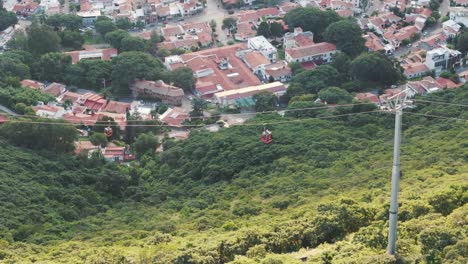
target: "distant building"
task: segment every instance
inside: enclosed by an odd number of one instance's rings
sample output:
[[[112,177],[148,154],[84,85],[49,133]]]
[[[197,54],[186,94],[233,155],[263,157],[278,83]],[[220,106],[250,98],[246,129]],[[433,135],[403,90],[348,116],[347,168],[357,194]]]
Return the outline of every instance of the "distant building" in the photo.
[[[442,23],[442,25],[443,31],[446,36],[450,38],[452,38],[458,35],[460,31],[461,27],[458,23],[452,20],[449,20]]]
[[[161,99],[163,103],[175,105],[181,105],[183,97],[184,97],[184,93],[182,89],[165,83],[161,80],[157,81],[147,81],[141,80],[135,82],[131,87],[134,96],[149,96],[155,98]]]
[[[96,22],[97,18],[97,17],[101,16],[101,11],[99,10],[90,10],[88,11],[81,11],[76,13],[76,15],[82,18],[82,21],[83,25],[88,26],[92,25]]]
[[[292,78],[292,71],[287,62],[282,60],[276,63],[267,65],[262,68],[262,72],[266,81],[269,81],[271,78],[275,81],[285,82],[289,82]]]
[[[118,53],[117,49],[113,48],[99,49],[92,46],[85,46],[85,50],[79,50],[67,52],[64,53],[72,57],[72,64],[75,64],[84,59],[95,60],[101,60],[108,61],[117,56],[119,54]]]
[[[332,58],[332,55],[336,53],[336,45],[332,43],[324,42],[314,44],[307,46],[295,48],[287,49],[285,51],[285,58],[288,63],[294,62],[313,62],[317,64],[330,63]]]
[[[45,87],[44,83],[39,82],[34,80],[24,79],[26,80],[22,80],[20,83],[22,87],[25,87],[34,89],[43,90]]]
[[[302,28],[298,27],[294,28],[294,32],[286,32],[283,38],[283,47],[286,49],[300,47],[307,46],[315,43],[313,39],[314,35],[313,33],[309,31],[305,32],[302,31]]]
[[[462,54],[460,51],[450,49],[445,46],[441,46],[440,48],[432,49],[434,50],[427,51],[425,64],[430,70],[439,69],[446,69],[453,66],[458,66],[461,64]]]
[[[424,63],[418,62],[420,63],[416,63],[402,64],[401,65],[404,70],[404,75],[408,78],[414,78],[423,76],[427,74],[431,71]]]
[[[177,107],[173,107],[175,108],[168,108],[166,112],[159,116],[159,120],[163,123],[173,127],[183,127],[182,123],[187,119],[189,118],[189,117],[188,113],[184,111],[184,109]]]
[[[258,51],[261,53],[272,62],[275,62],[277,59],[277,49],[263,36],[256,36],[258,37],[249,38],[247,44],[248,48],[253,50]]]
[[[226,106],[236,104],[240,100],[250,99],[256,94],[263,92],[270,92],[274,93],[277,97],[284,95],[286,91],[286,87],[280,82],[274,82],[270,83],[238,89],[227,91],[216,93],[215,96],[216,101],[222,106]]]
[[[449,10],[449,15],[450,19],[456,22],[456,23],[460,23],[468,27],[468,9],[465,7],[449,7],[448,12]]]

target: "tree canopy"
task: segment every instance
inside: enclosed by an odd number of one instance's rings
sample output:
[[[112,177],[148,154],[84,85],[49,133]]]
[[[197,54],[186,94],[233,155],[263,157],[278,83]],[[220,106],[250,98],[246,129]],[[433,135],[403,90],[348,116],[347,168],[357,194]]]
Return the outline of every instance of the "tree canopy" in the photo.
[[[354,59],[351,64],[351,72],[354,77],[359,80],[365,82],[374,82],[382,85],[386,85],[395,84],[401,77],[401,73],[389,59],[385,56],[381,54],[374,52],[363,54]]]
[[[7,10],[2,7],[0,7],[0,31],[2,31],[8,28],[9,27],[14,25],[18,23],[18,20],[15,14],[15,13],[7,11]]]
[[[319,65],[316,69],[312,70],[304,71],[298,74],[293,77],[292,83],[300,85],[306,93],[316,93],[322,89],[329,86],[333,86],[337,84],[338,73],[336,69],[329,65]]]
[[[50,26],[44,25],[33,24],[27,28],[27,32],[28,48],[31,53],[37,56],[43,55],[43,54],[51,52],[58,52],[60,49],[60,44],[61,40],[59,36]]]
[[[161,74],[164,70],[164,67],[161,61],[145,53],[132,51],[133,52],[125,52],[120,54],[112,60],[112,91],[120,95],[127,94],[129,93],[129,86],[137,79],[156,80],[161,78]]]
[[[343,52],[352,57],[354,57],[358,55],[362,52],[366,50],[365,41],[361,36],[362,32],[360,28],[357,23],[352,20],[342,20],[333,23],[329,25],[326,29],[324,33],[324,39],[329,42],[335,43],[337,45],[337,49]]]
[[[180,67],[170,72],[170,79],[176,87],[180,87],[181,88],[185,91],[191,93],[189,92],[193,92],[194,87],[195,89],[196,78],[194,77],[192,69],[187,67]]]
[[[254,95],[253,98],[255,101],[255,111],[260,112],[271,111],[276,109],[277,103],[277,98],[273,93],[267,92],[263,92]]]
[[[314,33],[314,39],[319,42],[322,38],[322,35],[326,28],[331,24],[340,20],[340,18],[337,13],[331,10],[322,11],[317,8],[308,8],[298,8],[291,11],[286,14],[284,19],[287,24],[289,28],[301,27],[305,31],[310,31]]]

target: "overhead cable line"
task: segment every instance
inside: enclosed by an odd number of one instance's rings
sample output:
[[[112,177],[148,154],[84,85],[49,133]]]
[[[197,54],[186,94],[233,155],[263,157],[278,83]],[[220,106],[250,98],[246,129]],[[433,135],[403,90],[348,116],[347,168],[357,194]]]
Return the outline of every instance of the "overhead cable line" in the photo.
[[[323,119],[328,119],[362,114],[383,112],[379,110],[375,110],[373,111],[367,111],[354,113],[335,115],[320,117],[306,118],[290,120],[274,122],[249,123],[237,124],[231,126],[254,126],[273,125],[289,123],[306,122],[304,121]],[[56,125],[68,125],[72,126],[87,125],[85,124],[78,124],[66,122],[43,122],[39,121],[19,120],[11,120],[8,122],[16,123],[33,124]],[[171,125],[157,124],[127,124],[126,127],[172,127]],[[184,127],[205,127],[205,124],[201,124],[199,125],[181,125]],[[108,123],[104,124],[104,120],[101,124],[97,123],[91,126],[108,126]],[[115,126],[119,126],[118,122]]]

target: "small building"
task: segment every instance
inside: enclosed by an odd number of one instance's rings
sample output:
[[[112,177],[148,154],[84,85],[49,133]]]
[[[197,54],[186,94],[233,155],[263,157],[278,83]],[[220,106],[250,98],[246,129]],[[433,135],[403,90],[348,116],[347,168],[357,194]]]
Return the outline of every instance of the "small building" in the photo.
[[[1,125],[9,121],[8,117],[4,116],[5,115],[0,115],[0,125]]]
[[[378,104],[380,103],[380,101],[377,95],[369,92],[365,92],[367,93],[356,93],[355,98],[356,100],[361,101],[369,101],[373,103]]]
[[[243,99],[250,99],[256,94],[263,92],[270,92],[274,93],[277,97],[284,95],[286,91],[286,87],[280,82],[272,82],[274,83],[269,83],[256,86],[220,92],[219,92],[214,95],[217,102],[222,106],[226,106],[236,104],[236,101]]]
[[[35,111],[37,116],[49,118],[53,118],[55,119],[63,117],[64,113],[65,115],[65,110],[63,107],[44,105],[38,105],[33,107],[34,111]]]
[[[53,82],[44,89],[43,88],[43,92],[51,95],[55,97],[58,97],[64,93],[65,93],[66,89],[66,86],[62,84]]]
[[[44,83],[33,80],[27,79],[23,80],[20,83],[22,87],[25,87],[33,89],[43,90],[45,87]]]
[[[465,7],[448,7],[449,15],[450,20],[452,20],[457,23],[461,23],[462,24],[466,26],[464,27],[468,27],[468,9]]]
[[[261,52],[257,51],[251,51],[253,52],[248,52],[243,58],[244,61],[249,68],[256,74],[261,74],[262,70],[262,66],[264,66],[270,64],[270,62]]]
[[[308,62],[312,61],[317,64],[330,63],[332,58],[332,55],[336,53],[336,45],[332,43],[324,42],[314,44],[307,46],[295,48],[287,49],[285,51],[285,58],[288,63],[294,62]]]
[[[96,22],[97,18],[97,17],[101,16],[101,11],[99,10],[90,10],[88,11],[81,11],[76,13],[76,15],[82,18],[82,21],[83,25],[88,26],[92,25]]]
[[[445,46],[441,46],[440,48],[434,49],[427,52],[426,57],[425,65],[431,70],[440,69],[445,69],[449,68],[453,66],[458,66],[461,64],[462,54],[460,51],[450,49]]]
[[[277,49],[263,36],[256,36],[258,37],[249,38],[247,42],[247,44],[248,48],[257,51],[261,53],[272,62],[275,62],[277,59]]]
[[[85,50],[79,50],[67,52],[64,53],[70,55],[72,58],[72,64],[75,64],[84,59],[95,60],[99,60],[110,61],[110,60],[118,55],[118,53],[117,49],[113,48],[99,49],[92,46],[85,46]]]
[[[294,32],[288,32],[284,34],[283,41],[283,47],[286,49],[307,46],[314,44],[314,40],[313,39],[314,35],[313,33],[309,31],[303,32],[302,28],[298,27],[296,27],[295,29],[294,27]]]
[[[442,25],[443,31],[446,36],[450,38],[452,38],[458,35],[460,31],[461,27],[459,24],[452,20],[449,20],[442,23]]]
[[[401,65],[404,70],[404,75],[408,78],[413,78],[420,77],[426,75],[431,71],[424,63],[418,62],[417,63],[401,64]]]
[[[121,162],[134,160],[135,158],[126,147],[110,146],[107,147],[102,149],[101,148],[102,155],[103,153],[104,158],[110,161]]]
[[[159,116],[159,120],[163,123],[169,125],[169,126],[178,128],[179,127],[183,127],[182,122],[189,118],[189,114],[179,107],[175,107],[173,108],[168,108],[166,112]]]
[[[281,60],[276,63],[267,65],[266,64],[263,68],[263,73],[265,80],[270,81],[271,79],[275,81],[285,82],[289,82],[292,78],[292,71],[287,62],[283,60]]]
[[[102,108],[102,111],[107,112],[121,114],[125,114],[130,110],[131,106],[131,104],[129,103],[114,101],[113,102],[112,100],[108,102],[104,108]]]
[[[161,80],[157,81],[149,81],[141,80],[135,82],[131,87],[132,92],[135,97],[140,96],[148,96],[159,99],[164,103],[175,105],[182,105],[182,100],[184,96],[184,91],[180,88],[165,83]]]

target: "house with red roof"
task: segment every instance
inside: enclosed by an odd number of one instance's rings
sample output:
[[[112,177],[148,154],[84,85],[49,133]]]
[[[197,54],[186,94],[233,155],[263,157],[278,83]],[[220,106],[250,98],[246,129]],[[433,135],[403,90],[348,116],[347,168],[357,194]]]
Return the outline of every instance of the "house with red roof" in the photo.
[[[108,146],[102,149],[101,150],[102,155],[103,153],[104,158],[110,161],[121,162],[134,160],[135,158],[133,154],[125,147],[113,146]]]
[[[287,62],[283,60],[281,60],[276,63],[265,65],[262,70],[262,73],[265,78],[265,80],[269,80],[272,79],[275,81],[285,82],[289,82],[292,78],[292,71]]]
[[[75,64],[84,59],[110,61],[110,60],[118,55],[118,53],[117,49],[113,48],[109,48],[103,49],[95,48],[92,46],[86,46],[85,44],[85,50],[79,50],[67,52],[64,53],[70,55],[72,58],[72,64]]]
[[[422,62],[418,62],[416,63],[401,64],[401,65],[404,70],[404,74],[406,77],[411,79],[412,78],[420,77],[426,75],[432,71]]]
[[[44,83],[39,82],[34,80],[26,79],[24,81],[23,79],[20,83],[22,87],[25,87],[33,89],[43,90],[45,87]]]
[[[272,82],[274,83],[269,83],[243,88],[226,91],[220,92],[215,94],[215,98],[218,103],[222,106],[226,106],[236,104],[238,103],[238,100],[246,99],[250,99],[256,94],[263,92],[269,92],[274,93],[277,97],[284,95],[286,91],[286,87],[280,82]]]
[[[463,83],[456,83],[453,81],[449,79],[440,77],[435,80],[442,86],[442,89],[450,89],[457,88],[463,85]]]
[[[66,86],[62,84],[53,82],[55,83],[53,83],[49,84],[46,88],[42,90],[43,92],[51,95],[55,97],[58,97],[64,93],[65,93],[66,89]]]
[[[314,35],[311,31],[303,32],[302,28],[298,27],[296,27],[293,32],[288,32],[284,34],[283,39],[283,47],[286,49],[299,47],[308,46],[314,44],[314,40],[313,39]]]
[[[62,107],[56,106],[42,105],[38,105],[33,107],[34,111],[35,111],[37,116],[45,117],[50,118],[62,118],[62,117],[65,113],[65,109]]]
[[[189,118],[189,114],[182,108],[178,107],[173,107],[175,108],[168,108],[166,112],[159,116],[159,120],[163,123],[169,125],[169,126],[178,128],[179,127],[183,127],[182,122]]]
[[[248,53],[243,57],[243,60],[250,69],[256,74],[260,74],[262,71],[262,67],[266,65],[270,64],[270,62],[261,52],[257,51],[253,51]]]
[[[147,96],[155,98],[162,100],[163,103],[175,105],[182,105],[182,100],[184,96],[184,91],[180,88],[167,84],[161,80],[155,81],[137,80],[131,87],[132,92],[135,97],[140,96]]]
[[[332,43],[324,42],[320,42],[322,43],[313,44],[306,46],[294,48],[286,49],[285,52],[285,58],[288,63],[294,62],[307,62],[312,61],[317,64],[330,63],[332,58],[332,55],[336,53],[336,45]]]
[[[197,94],[205,98],[209,98],[215,93],[225,90],[229,90],[252,86],[253,85],[260,85],[260,81],[236,54],[241,51],[245,51],[247,48],[246,44],[242,43],[239,44],[209,49],[181,55],[180,58],[187,67],[191,68],[197,80],[195,89]]]
[[[9,121],[8,117],[4,116],[5,115],[0,115],[0,125],[1,125]]]
[[[131,104],[129,103],[121,102],[110,100],[102,110],[103,112],[107,112],[121,114],[126,114],[131,108]]]
[[[365,45],[369,51],[383,52],[387,51],[386,50],[384,45],[378,36],[371,32],[368,32],[367,34],[362,37],[366,40]]]
[[[373,103],[378,104],[380,103],[380,101],[377,95],[373,93],[367,92],[365,93],[356,93],[355,97],[354,98],[359,101],[369,101]]]

